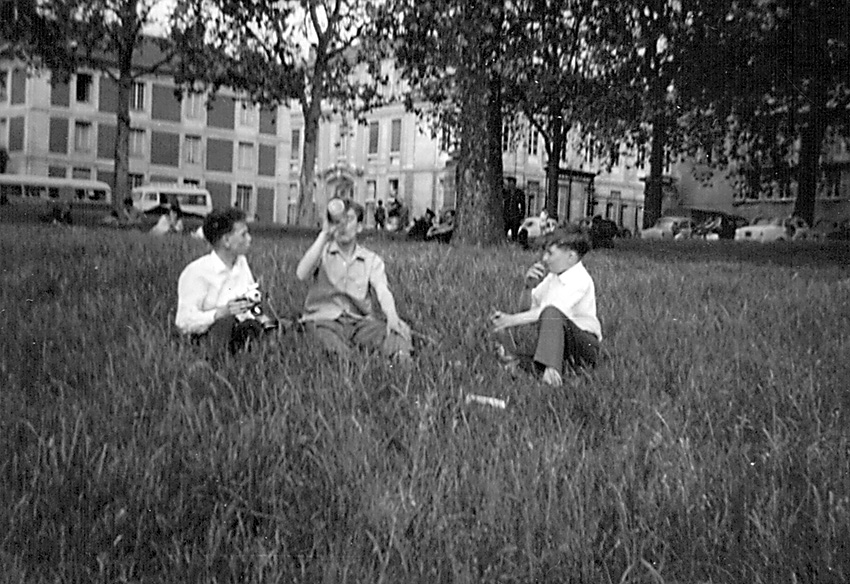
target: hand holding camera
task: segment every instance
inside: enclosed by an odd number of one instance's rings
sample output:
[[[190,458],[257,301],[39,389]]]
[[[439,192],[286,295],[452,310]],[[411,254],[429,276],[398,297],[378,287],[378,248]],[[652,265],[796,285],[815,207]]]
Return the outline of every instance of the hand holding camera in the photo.
[[[242,294],[232,301],[232,302],[243,308],[238,312],[252,312],[255,316],[260,314],[261,312],[260,304],[262,300],[262,294],[259,288],[259,284],[254,283]]]

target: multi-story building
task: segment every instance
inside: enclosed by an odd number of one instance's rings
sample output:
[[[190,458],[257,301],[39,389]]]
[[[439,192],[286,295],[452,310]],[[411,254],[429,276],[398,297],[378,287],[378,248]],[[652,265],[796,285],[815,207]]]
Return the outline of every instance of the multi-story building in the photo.
[[[167,182],[200,185],[210,190],[215,206],[240,205],[250,216],[269,221],[279,220],[277,201],[286,197],[288,184],[279,181],[281,164],[289,154],[288,136],[280,125],[277,109],[261,108],[244,102],[226,88],[209,104],[203,94],[180,94],[168,76],[153,76],[134,83],[130,99],[130,136],[129,165],[132,183]],[[9,153],[8,173],[96,179],[113,184],[116,129],[117,87],[110,77],[94,71],[80,70],[66,82],[52,81],[48,72],[28,72],[17,63],[0,63],[0,147],[5,147]]]
[[[131,135],[129,163],[132,183],[167,182],[201,185],[210,191],[216,206],[239,205],[251,218],[282,223],[292,222],[298,194],[303,144],[303,119],[297,107],[264,108],[251,104],[225,87],[210,101],[203,93],[181,93],[168,74],[143,77],[134,84],[130,98]],[[376,109],[358,121],[338,115],[322,121],[319,131],[314,200],[319,208],[334,194],[346,193],[365,205],[369,222],[376,202],[398,197],[417,217],[429,208],[437,211],[455,206],[453,144],[450,135],[438,132],[399,101]],[[93,70],[80,70],[66,82],[52,82],[49,72],[27,71],[21,63],[0,60],[0,146],[10,154],[6,172],[97,179],[112,183],[116,124],[117,87],[110,77]],[[558,217],[568,221],[599,214],[635,232],[643,226],[643,186],[649,170],[645,148],[615,152],[613,159],[595,160],[593,146],[571,137],[560,157]],[[698,166],[669,164],[665,168],[669,194],[665,204],[735,212],[744,216],[790,214],[797,189],[794,181],[768,180],[759,191],[735,188],[720,171],[712,174]],[[504,174],[526,193],[528,214],[537,214],[545,204],[547,159],[543,141],[533,126],[520,124],[520,130],[504,132],[503,161]],[[818,215],[850,217],[850,151],[845,140],[838,140],[825,155],[818,195]],[[389,68],[390,92],[403,86],[398,74]]]
[[[239,205],[250,215],[263,221],[292,222],[297,199],[303,142],[303,120],[297,108],[259,108],[224,87],[211,101],[203,93],[181,93],[169,75],[152,75],[135,82],[130,99],[131,128],[129,162],[132,185],[163,181],[207,187],[216,206]],[[9,152],[9,173],[100,179],[111,184],[114,180],[117,88],[110,77],[94,70],[80,70],[66,82],[52,80],[49,71],[27,71],[21,63],[0,61],[0,146]],[[377,201],[396,197],[410,208],[413,217],[423,214],[427,208],[438,210],[455,205],[454,168],[449,152],[453,146],[447,134],[435,135],[430,126],[399,103],[380,107],[358,122],[338,116],[320,124],[314,200],[319,207],[333,194],[346,193],[366,205],[368,220]],[[575,167],[561,169],[559,215],[571,219],[598,212],[628,225],[639,223],[643,184],[627,173],[597,174],[590,161],[582,161]],[[505,174],[527,193],[529,214],[538,213],[544,204],[546,159],[538,135],[530,133],[504,153]]]

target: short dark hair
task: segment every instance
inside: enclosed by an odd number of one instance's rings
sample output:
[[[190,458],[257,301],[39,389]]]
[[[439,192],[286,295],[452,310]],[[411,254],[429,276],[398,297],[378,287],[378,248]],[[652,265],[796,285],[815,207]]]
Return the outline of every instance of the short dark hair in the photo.
[[[233,207],[223,210],[214,210],[205,218],[202,229],[204,236],[208,242],[214,246],[226,235],[232,231],[236,223],[245,221],[246,216],[243,210]]]
[[[587,234],[576,228],[572,229],[565,227],[560,227],[544,237],[543,246],[548,248],[554,245],[562,249],[569,249],[575,251],[580,258],[587,254],[592,248],[591,242]]]

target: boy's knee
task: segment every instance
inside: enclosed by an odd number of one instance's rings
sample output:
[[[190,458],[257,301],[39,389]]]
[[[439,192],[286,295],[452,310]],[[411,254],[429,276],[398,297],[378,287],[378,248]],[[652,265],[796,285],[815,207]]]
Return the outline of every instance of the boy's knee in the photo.
[[[566,320],[567,318],[565,314],[557,308],[551,305],[545,307],[542,311],[540,317],[541,320]]]

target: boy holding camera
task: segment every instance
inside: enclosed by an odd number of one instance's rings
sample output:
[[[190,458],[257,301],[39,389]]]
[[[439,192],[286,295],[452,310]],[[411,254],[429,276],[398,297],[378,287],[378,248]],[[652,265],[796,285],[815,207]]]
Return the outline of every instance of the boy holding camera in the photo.
[[[182,272],[178,281],[178,304],[175,323],[181,333],[201,339],[207,339],[213,351],[217,353],[227,348],[232,354],[242,349],[265,330],[276,329],[276,323],[259,311],[259,291],[245,256],[251,244],[251,238],[243,210],[232,208],[227,210],[215,210],[206,217],[202,228],[205,238],[212,246],[212,252],[191,262]]]
[[[297,265],[296,274],[299,280],[311,282],[307,295],[302,319],[308,332],[317,338],[328,351],[348,358],[355,347],[381,352],[385,355],[402,363],[410,362],[412,349],[410,328],[398,315],[393,296],[389,289],[384,262],[381,257],[358,243],[357,238],[363,228],[364,207],[348,199],[334,199],[329,204],[321,232]],[[383,320],[372,311],[372,294],[383,312]]]
[[[592,278],[583,265],[582,259],[591,248],[587,235],[559,229],[546,236],[544,254],[541,261],[531,266],[526,273],[526,283],[521,303],[526,309],[520,313],[509,314],[496,310],[490,317],[492,330],[503,344],[498,345],[499,358],[512,369],[520,365],[532,366],[537,373],[542,373],[542,381],[553,386],[561,386],[565,372],[596,366],[602,333],[596,310],[595,286]],[[509,336],[502,332],[509,328],[537,322],[538,328],[534,354],[524,359],[517,354]]]

